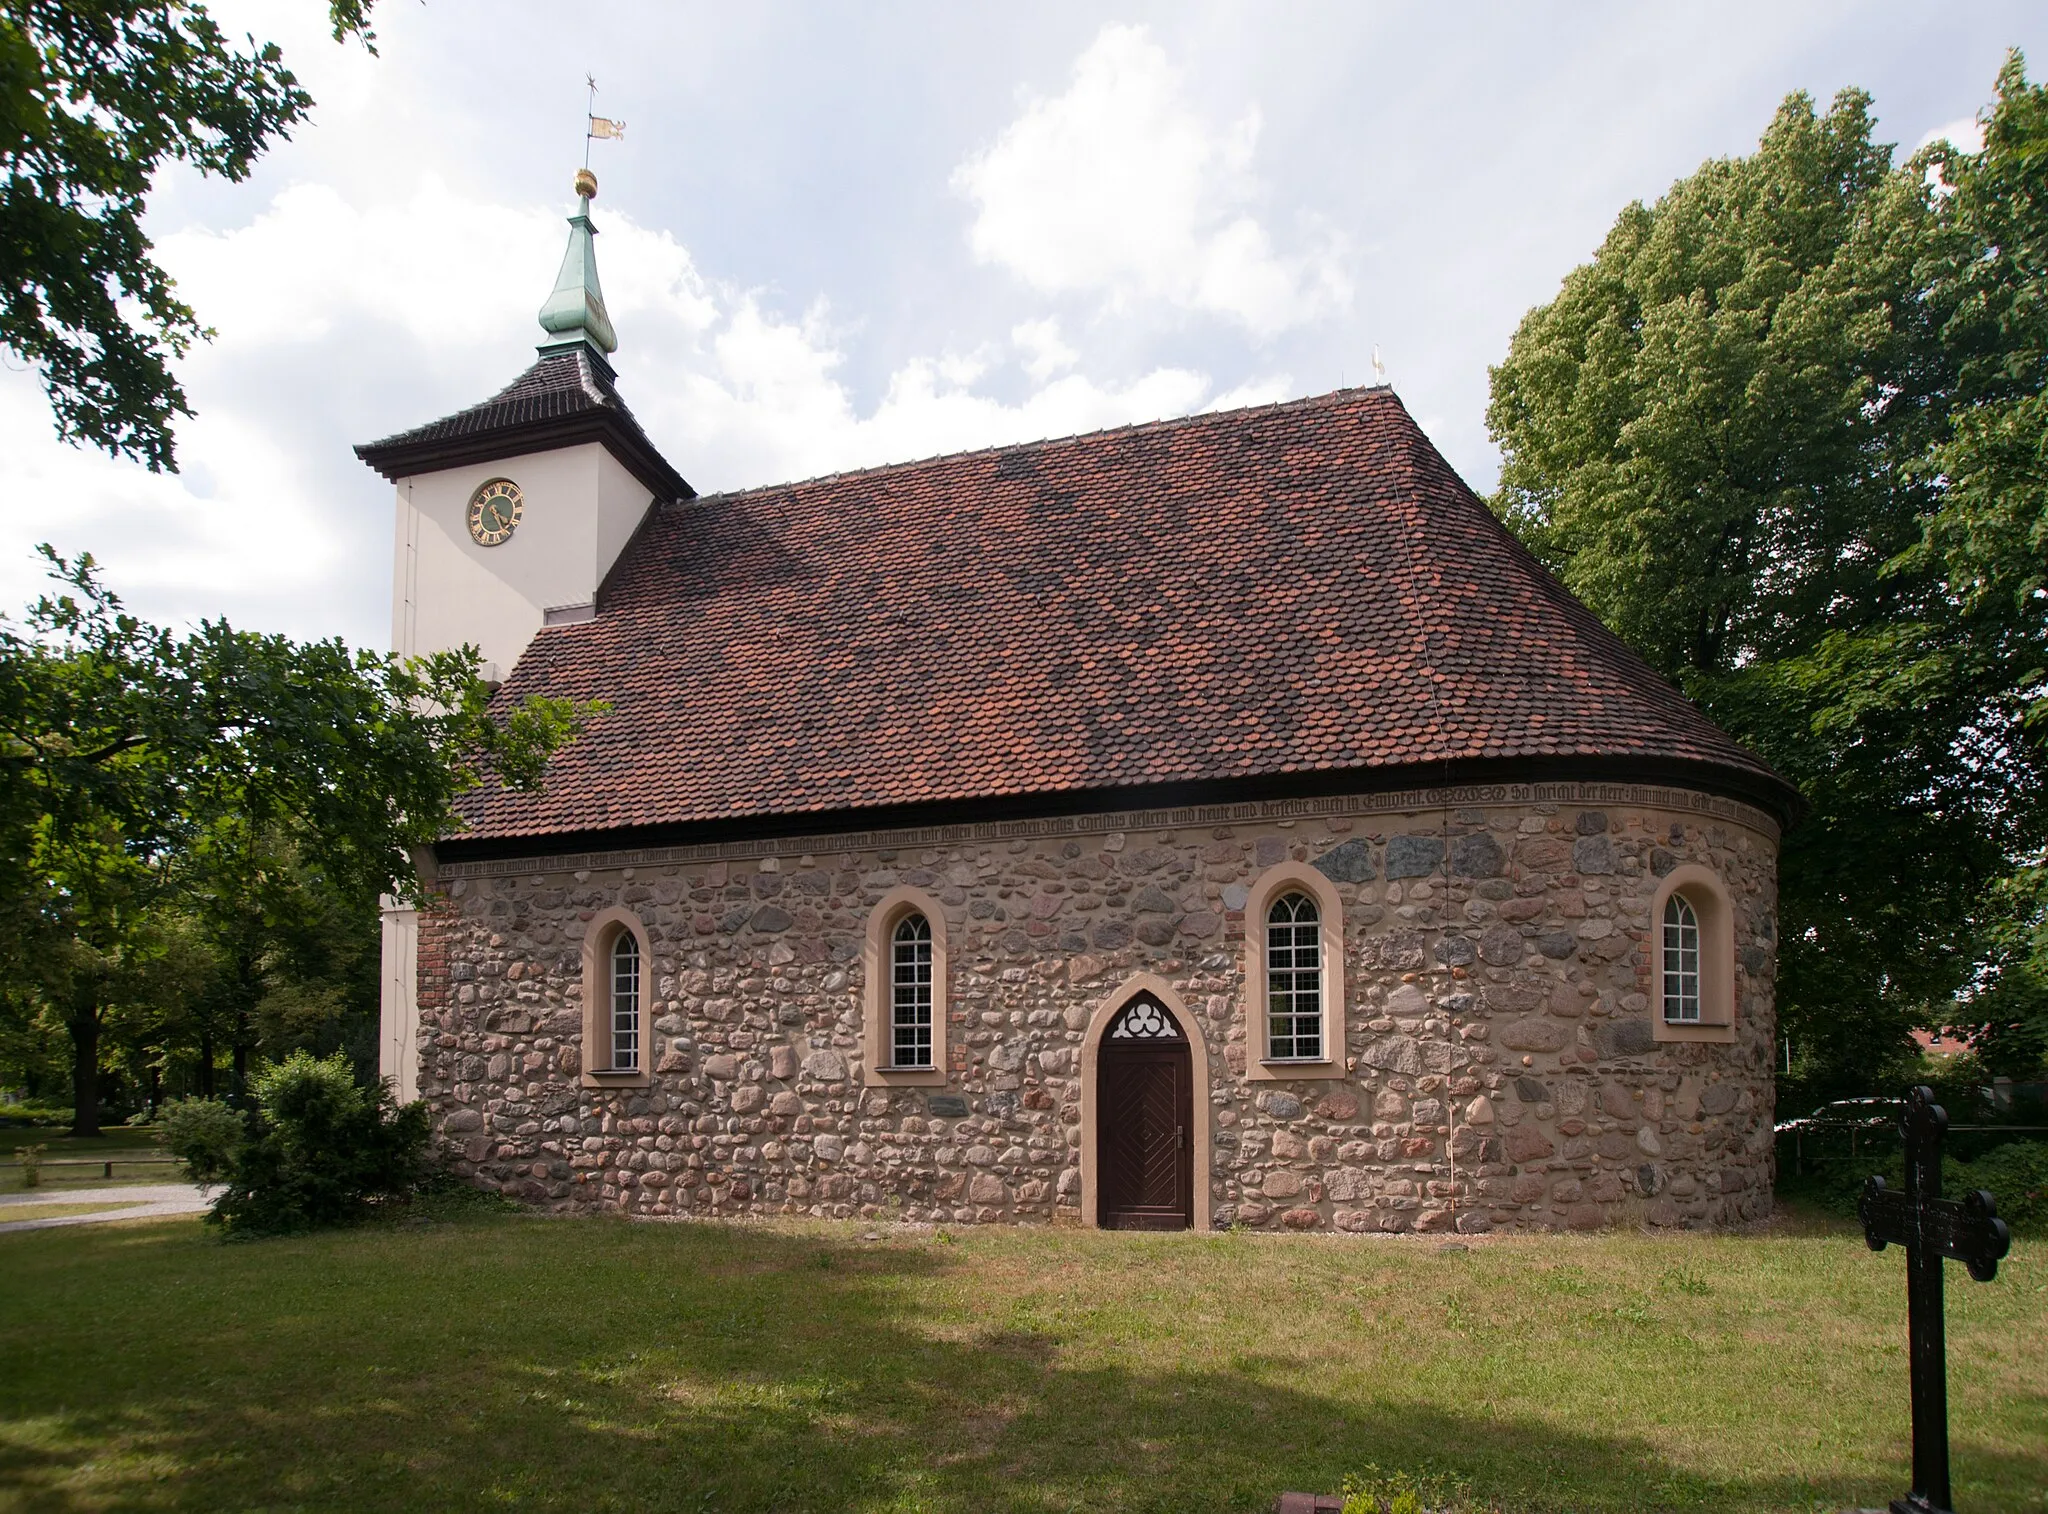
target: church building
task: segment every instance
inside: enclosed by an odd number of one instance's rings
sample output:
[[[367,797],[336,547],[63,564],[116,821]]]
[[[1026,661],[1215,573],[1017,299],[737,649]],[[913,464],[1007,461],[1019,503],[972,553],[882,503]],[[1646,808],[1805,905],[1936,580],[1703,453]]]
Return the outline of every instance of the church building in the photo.
[[[505,702],[545,694],[606,705],[532,792],[485,785],[431,858],[429,904],[386,911],[382,1058],[402,1097],[424,1099],[458,1172],[549,1210],[704,1216],[781,1214],[1142,1228],[1435,1231],[1731,1224],[1768,1212],[1772,1170],[1776,851],[1795,793],[1633,654],[1510,536],[1383,385],[701,497],[640,429],[616,386],[585,174],[534,366],[484,404],[357,449],[397,489],[392,646],[402,654],[477,644]]]

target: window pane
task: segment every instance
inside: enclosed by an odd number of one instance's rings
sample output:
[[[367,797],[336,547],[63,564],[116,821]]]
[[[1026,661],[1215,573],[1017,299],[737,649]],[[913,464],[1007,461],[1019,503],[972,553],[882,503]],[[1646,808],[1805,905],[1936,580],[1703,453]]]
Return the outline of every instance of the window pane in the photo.
[[[611,1069],[623,1071],[639,1070],[640,1062],[640,953],[636,938],[629,932],[622,932],[615,941],[611,955],[610,994],[611,1044]]]
[[[1323,1055],[1322,1016],[1322,971],[1319,915],[1313,898],[1291,893],[1274,902],[1267,913],[1266,958],[1268,985],[1268,1058],[1273,1059],[1321,1059]]]
[[[1667,902],[1662,921],[1662,961],[1663,967],[1662,1012],[1668,1023],[1697,1023],[1701,1017],[1700,972],[1700,932],[1696,911],[1682,895],[1674,893]]]
[[[932,1066],[933,951],[930,924],[920,913],[906,916],[892,933],[889,989],[890,1029],[888,1055],[889,1065],[900,1068],[928,1068]]]

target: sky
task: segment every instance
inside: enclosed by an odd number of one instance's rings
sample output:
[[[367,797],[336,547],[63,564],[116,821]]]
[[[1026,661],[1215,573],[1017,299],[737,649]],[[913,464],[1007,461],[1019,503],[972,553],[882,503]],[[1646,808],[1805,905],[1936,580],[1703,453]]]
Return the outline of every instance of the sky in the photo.
[[[179,427],[180,474],[162,475],[57,442],[34,374],[0,351],[0,609],[23,606],[43,587],[35,544],[93,553],[132,609],[171,624],[223,616],[238,626],[382,647],[389,632],[392,491],[350,448],[486,399],[530,364],[585,149],[586,75],[625,137],[591,144],[599,259],[623,394],[660,449],[700,493],[1325,391],[1385,377],[1469,483],[1490,491],[1499,465],[1484,422],[1489,376],[1526,311],[1549,300],[1632,200],[1652,201],[1705,160],[1749,152],[1786,94],[1869,90],[1882,136],[1905,152],[1942,134],[1966,146],[2009,46],[2048,61],[2048,8],[2035,4],[1275,4],[991,5],[379,0],[377,53],[328,39],[321,0],[215,0],[228,30],[274,41],[317,102],[312,118],[237,185],[168,169],[156,185],[147,227],[185,299],[217,334],[178,367],[196,415]]]

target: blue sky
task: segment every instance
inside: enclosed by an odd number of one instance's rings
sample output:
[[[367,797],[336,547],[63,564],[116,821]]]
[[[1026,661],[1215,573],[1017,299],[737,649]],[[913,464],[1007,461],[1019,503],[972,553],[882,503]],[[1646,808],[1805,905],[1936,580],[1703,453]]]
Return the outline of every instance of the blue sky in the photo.
[[[1475,488],[1491,488],[1497,463],[1483,423],[1488,377],[1522,315],[1592,252],[1619,210],[1715,157],[1748,151],[1787,92],[1871,91],[1884,138],[1908,150],[1934,135],[1967,133],[2009,45],[2048,61],[2048,11],[2037,5],[1396,6],[1366,5],[547,5],[509,0],[382,0],[378,56],[327,41],[317,0],[237,0],[214,8],[232,28],[276,39],[319,103],[313,120],[239,186],[166,175],[150,218],[162,257],[217,338],[182,367],[198,416],[180,432],[184,474],[168,479],[56,444],[35,381],[11,358],[0,372],[0,440],[14,484],[0,519],[0,605],[19,605],[38,589],[34,542],[94,551],[132,605],[163,620],[224,614],[238,624],[381,646],[388,623],[391,496],[348,447],[482,399],[529,362],[581,155],[585,72],[627,137],[594,145],[600,259],[627,399],[684,476],[710,490],[1369,382],[1375,345],[1406,402]]]

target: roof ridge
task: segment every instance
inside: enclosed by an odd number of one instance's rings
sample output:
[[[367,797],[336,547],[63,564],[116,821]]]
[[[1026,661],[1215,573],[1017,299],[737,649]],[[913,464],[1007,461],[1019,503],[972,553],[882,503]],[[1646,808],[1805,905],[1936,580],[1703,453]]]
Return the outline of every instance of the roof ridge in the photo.
[[[1419,425],[1415,427],[1405,461],[1412,471],[1411,483],[1419,495],[1426,484],[1415,464],[1418,444],[1428,473],[1435,475],[1434,484],[1447,487],[1454,502],[1465,506],[1476,522],[1492,534],[1530,587],[1547,598],[1553,608],[1582,634],[1604,644],[1605,653],[1619,670],[1639,670],[1651,684],[1680,700],[1710,725],[1714,724],[1678,683],[1653,665],[1570,589],[1459,474]],[[1735,743],[1748,753],[1746,743]]]
[[[1231,417],[1240,418],[1334,404],[1381,394],[1418,430],[1412,416],[1389,383],[1366,386],[1351,386],[1262,404],[1193,412],[1060,435],[931,454],[924,456],[697,495],[689,503],[740,500],[785,490],[867,478],[936,464],[1087,443],[1110,437],[1186,427]]]
[[[629,410],[615,391],[606,388],[598,382],[586,350],[578,349],[575,354],[579,380],[585,392],[596,403],[603,405],[615,405],[637,424],[637,418],[632,418]]]

